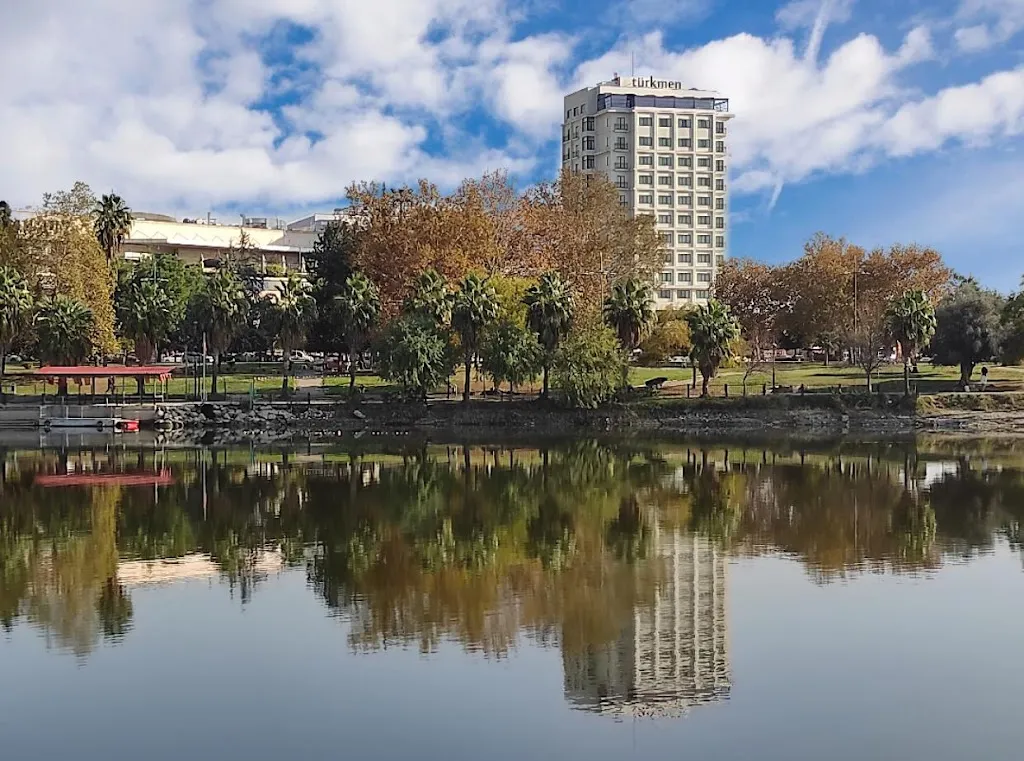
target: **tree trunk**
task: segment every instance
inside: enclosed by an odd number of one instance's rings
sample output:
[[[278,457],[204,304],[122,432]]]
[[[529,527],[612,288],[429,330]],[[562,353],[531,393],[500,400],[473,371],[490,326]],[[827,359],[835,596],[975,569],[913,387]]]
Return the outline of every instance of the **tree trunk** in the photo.
[[[960,385],[962,390],[970,384],[971,377],[973,373],[974,364],[970,362],[964,362],[960,364],[961,374]]]
[[[545,363],[543,366],[543,378],[541,398],[547,399],[549,394],[549,364]]]
[[[909,397],[911,393],[910,376],[910,364],[908,355],[904,355],[904,377],[905,395]]]
[[[287,399],[290,392],[290,380],[291,362],[287,355],[285,356],[283,368],[282,387],[281,392],[283,398]]]
[[[463,401],[468,403],[470,399],[471,385],[471,374],[472,352],[467,350],[465,354],[465,378]]]
[[[349,387],[351,391],[355,390],[356,386],[357,364],[359,356],[359,353],[350,350],[349,355],[350,360],[349,365],[350,385]]]
[[[701,396],[704,397],[708,396],[709,388],[709,383],[710,377],[702,371],[702,391]]]
[[[141,400],[144,395],[144,376],[136,376],[137,392]]]
[[[8,351],[4,350],[0,352],[0,382],[6,374],[7,352]]]
[[[872,372],[870,366],[869,368],[865,368],[867,392],[870,393],[872,392]]]
[[[210,398],[216,398],[217,394],[217,385],[220,361],[219,363],[220,354],[219,351],[214,353],[214,360],[211,371],[211,377]],[[200,359],[205,365],[205,356],[201,356]]]

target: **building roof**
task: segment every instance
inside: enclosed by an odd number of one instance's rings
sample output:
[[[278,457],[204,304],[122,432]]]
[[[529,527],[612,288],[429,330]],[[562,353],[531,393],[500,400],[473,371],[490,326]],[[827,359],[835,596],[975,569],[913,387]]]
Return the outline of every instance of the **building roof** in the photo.
[[[61,378],[102,378],[121,377],[134,378],[139,377],[156,378],[163,380],[169,377],[175,368],[171,366],[164,365],[160,366],[140,366],[136,367],[118,366],[44,366],[35,371],[35,375],[52,379]]]
[[[42,475],[37,475],[34,480],[35,485],[41,487],[105,486],[169,486],[173,484],[174,480],[169,470],[165,469],[159,472],[149,473],[77,473]]]

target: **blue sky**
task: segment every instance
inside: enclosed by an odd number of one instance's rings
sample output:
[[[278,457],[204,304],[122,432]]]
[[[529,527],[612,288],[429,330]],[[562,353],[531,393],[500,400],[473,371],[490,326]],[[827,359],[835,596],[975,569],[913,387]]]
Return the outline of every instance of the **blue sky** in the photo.
[[[798,255],[803,243],[818,229],[869,246],[913,241],[938,247],[954,267],[1004,291],[1016,287],[1024,266],[1017,248],[1024,216],[1024,59],[1024,0],[791,0],[522,0],[146,0],[51,0],[6,6],[0,34],[0,67],[8,74],[0,94],[0,143],[5,149],[0,194],[18,207],[37,203],[42,193],[84,179],[98,191],[117,190],[135,209],[235,219],[239,213],[289,216],[337,205],[352,180],[373,179],[394,184],[428,178],[447,188],[489,169],[507,169],[522,187],[557,172],[561,97],[566,92],[628,70],[633,56],[638,74],[652,74],[724,93],[736,114],[730,134],[732,186],[731,255],[781,261]]]

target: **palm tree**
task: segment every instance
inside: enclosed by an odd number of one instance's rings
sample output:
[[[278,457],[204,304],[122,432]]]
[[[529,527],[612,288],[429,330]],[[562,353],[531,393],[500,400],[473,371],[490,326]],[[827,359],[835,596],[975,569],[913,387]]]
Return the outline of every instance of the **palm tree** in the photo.
[[[655,322],[653,291],[650,285],[638,278],[633,277],[615,283],[610,294],[604,302],[603,310],[604,320],[615,332],[624,351],[631,353],[649,333]]]
[[[722,362],[732,356],[732,344],[740,335],[739,327],[726,305],[712,298],[706,305],[701,305],[685,316],[691,333],[691,360],[700,371],[702,376],[702,396],[707,396],[709,380],[714,376]]]
[[[562,280],[556,272],[543,273],[537,283],[527,289],[523,301],[527,308],[527,325],[536,334],[543,350],[542,359],[543,380],[542,397],[547,398],[549,391],[549,371],[555,353],[563,338],[568,334],[573,322],[575,310],[575,302],[570,285]]]
[[[453,310],[455,295],[449,288],[444,278],[435,269],[426,269],[416,278],[412,286],[412,290],[403,307],[403,311],[410,314],[415,313],[429,317],[438,327],[446,327],[450,324]]]
[[[14,269],[7,267],[0,267],[0,381],[5,374],[7,357],[12,347],[30,325],[34,302],[31,292],[21,275]]]
[[[96,327],[94,315],[90,309],[81,303],[64,296],[58,296],[40,306],[36,318],[38,341],[38,349],[42,360],[49,364],[68,366],[78,365],[92,353]],[[61,395],[67,395],[67,379],[61,378],[59,382],[59,391]]]
[[[94,231],[97,239],[106,254],[108,263],[112,262],[120,250],[124,239],[130,231],[133,218],[130,210],[119,195],[112,193],[107,195],[103,195],[93,211],[94,219]]]
[[[460,337],[464,355],[465,377],[463,400],[468,403],[470,397],[470,376],[473,357],[479,347],[480,335],[484,328],[497,319],[499,308],[498,297],[493,287],[475,274],[470,274],[462,282],[456,295],[452,311],[452,326]]]
[[[926,294],[921,289],[906,292],[890,304],[887,315],[889,327],[894,338],[899,342],[903,354],[905,395],[910,395],[910,367],[920,351],[926,346],[936,332],[937,322],[934,308]]]
[[[242,283],[230,270],[222,269],[206,278],[205,288],[199,295],[199,305],[198,312],[200,325],[206,337],[206,343],[214,358],[211,382],[211,396],[216,396],[220,358],[244,323],[248,309],[248,303]]]
[[[300,348],[305,342],[308,329],[315,315],[315,303],[310,293],[310,287],[308,283],[294,274],[289,274],[286,280],[279,289],[279,296],[274,307],[275,324],[278,343],[282,351],[284,366],[284,372],[282,382],[282,396],[287,397],[289,392],[292,350]]]
[[[126,292],[117,305],[117,318],[121,335],[133,342],[136,355],[140,363],[145,364],[151,361],[160,345],[167,338],[173,327],[173,303],[166,293],[151,279],[139,276],[137,271],[126,286]]]
[[[354,390],[356,386],[357,361],[365,347],[370,335],[380,316],[381,306],[379,292],[374,283],[363,273],[357,271],[347,278],[340,294],[336,297],[343,324],[343,331],[349,354],[350,389]]]

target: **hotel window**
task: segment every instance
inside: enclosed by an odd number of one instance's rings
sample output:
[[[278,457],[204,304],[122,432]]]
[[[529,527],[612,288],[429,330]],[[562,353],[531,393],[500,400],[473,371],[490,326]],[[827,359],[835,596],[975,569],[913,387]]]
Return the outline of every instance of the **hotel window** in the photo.
[[[688,245],[692,244],[692,233],[681,233],[677,235],[677,242],[682,245]]]
[[[678,148],[691,148],[691,140],[688,138],[678,138]]]
[[[639,119],[639,125],[647,127],[652,126],[652,118],[648,116],[641,116]]]
[[[615,150],[627,150],[628,146],[627,142],[625,138],[620,137],[616,138],[615,145]]]
[[[711,225],[711,217],[707,215],[698,215],[697,220],[697,225]]]
[[[711,164],[711,160],[710,157],[698,157],[697,162],[698,167],[703,168],[710,168]]]
[[[698,176],[697,183],[698,187],[704,187],[711,188],[711,177],[707,176]]]
[[[673,282],[673,276],[671,272],[660,272],[661,282],[665,283],[669,283]]]
[[[672,205],[673,197],[672,195],[663,195],[658,195],[658,205]]]
[[[615,123],[614,130],[619,131],[628,131],[629,127],[628,122],[625,118],[618,118]]]
[[[698,139],[698,149],[706,149],[710,148],[710,140],[704,139]]]
[[[688,272],[679,272],[677,278],[677,283],[692,283],[692,273]]]
[[[595,156],[583,156],[583,169],[595,169]]]
[[[622,189],[628,189],[629,185],[627,177],[619,174],[616,178],[616,187]]]
[[[706,128],[704,129],[710,128],[710,120],[706,119],[698,119],[698,128]]]
[[[725,164],[724,160],[715,160],[715,170],[718,172],[725,172]]]
[[[578,107],[574,107],[572,112],[574,117],[575,116],[578,114]]]
[[[659,120],[659,127],[666,128],[671,128],[671,118],[661,117]]]
[[[692,158],[688,156],[683,157],[678,157],[677,164],[678,167],[687,168],[692,168]]]
[[[683,187],[692,187],[692,176],[688,175],[678,175],[678,186]]]
[[[653,194],[639,194],[638,199],[638,203],[648,205],[653,205]]]
[[[700,283],[711,283],[711,273],[704,272],[700,272],[697,276],[697,281]]]
[[[673,218],[673,214],[659,214],[657,218],[658,224],[672,225]]]
[[[690,118],[680,118],[678,121],[678,128],[690,128]]]
[[[658,298],[663,300],[667,300],[671,299],[671,290],[658,290]]]
[[[663,259],[663,263],[670,266],[673,262],[673,256],[672,252],[665,252]]]
[[[724,248],[725,244],[724,236],[715,236],[715,247],[720,248]]]
[[[721,198],[715,198],[715,210],[724,210],[725,199]]]
[[[692,253],[680,253],[678,256],[678,260],[680,264],[692,264]]]
[[[709,290],[696,290],[695,295],[697,299],[709,299]]]
[[[722,267],[724,264],[724,256],[722,255],[717,255],[715,258],[715,263],[716,267]]]
[[[669,155],[670,156],[658,156],[658,165],[664,167],[669,167],[673,166],[673,157]]]
[[[697,201],[697,206],[702,206],[711,207],[711,200],[712,200],[710,196],[698,196]]]
[[[697,243],[701,245],[711,245],[711,234],[697,234]]]
[[[670,175],[659,175],[658,180],[658,185],[660,186],[673,187],[673,177]]]
[[[625,157],[616,157],[615,168],[617,169],[624,170],[629,168],[628,163],[628,159]]]
[[[637,139],[640,146],[651,147],[653,146],[653,141],[651,137],[647,137],[642,136]]]
[[[691,290],[678,290],[677,295],[678,299],[683,300],[689,300],[691,297]]]
[[[673,242],[673,236],[671,232],[663,232],[659,233],[659,237],[662,244],[666,246],[671,246]]]
[[[587,136],[583,138],[582,146],[583,150],[595,150],[595,138],[592,136]]]
[[[725,123],[720,121],[716,123],[715,128],[716,134],[725,134]]]
[[[659,147],[663,147],[670,148],[672,147],[672,142],[671,138],[667,137],[659,137],[658,142]]]
[[[692,206],[692,197],[688,194],[680,194],[677,199],[678,205],[685,206]]]
[[[720,153],[725,151],[725,145],[724,141],[716,141],[715,146],[715,151]]]
[[[697,258],[698,264],[711,264],[711,253],[698,253]]]
[[[725,219],[722,217],[717,217],[715,221],[715,225],[716,229],[725,229]]]
[[[583,119],[582,127],[584,132],[591,132],[595,131],[595,121],[594,117],[587,117]]]
[[[724,180],[722,179],[716,179],[715,182],[715,189],[719,191],[723,191],[724,189]]]
[[[654,156],[648,154],[638,156],[638,164],[641,166],[653,166],[654,160]]]
[[[638,177],[638,184],[643,185],[653,185],[653,175],[647,174],[639,174]]]
[[[677,224],[681,226],[688,226],[692,225],[692,216],[689,214],[680,214],[677,218]]]
[[[630,204],[627,195],[620,195],[619,199],[619,203],[622,208],[629,208]]]

